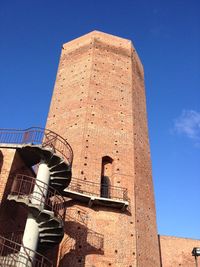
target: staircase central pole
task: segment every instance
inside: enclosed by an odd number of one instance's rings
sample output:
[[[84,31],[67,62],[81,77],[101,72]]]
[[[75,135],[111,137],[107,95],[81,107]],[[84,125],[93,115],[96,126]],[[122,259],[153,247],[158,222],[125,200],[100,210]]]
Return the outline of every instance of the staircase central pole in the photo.
[[[34,259],[39,237],[39,228],[35,218],[34,217],[30,212],[28,215],[22,242],[23,245],[20,250],[19,257],[18,262],[19,260],[18,267],[25,267],[23,266],[31,267],[32,265],[31,259]],[[33,204],[40,207],[37,208],[43,209],[44,207],[45,199],[47,194],[49,181],[50,179],[50,174],[49,169],[46,163],[42,162],[41,162],[39,166],[35,184],[32,196],[32,204]],[[24,248],[25,247],[31,250],[31,252],[30,252]],[[29,253],[29,256],[26,254]],[[43,185],[45,184],[46,186]]]

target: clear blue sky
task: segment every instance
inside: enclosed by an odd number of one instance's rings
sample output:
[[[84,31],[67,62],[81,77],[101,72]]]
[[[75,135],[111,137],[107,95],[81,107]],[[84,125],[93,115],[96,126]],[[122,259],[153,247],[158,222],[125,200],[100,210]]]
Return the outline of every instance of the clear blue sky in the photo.
[[[60,0],[0,0],[0,100],[1,128],[25,128],[31,126],[44,126],[47,114],[54,83],[62,44],[72,39],[96,29],[132,40],[144,65],[146,86],[149,127],[156,201],[158,229],[160,234],[173,235],[196,238],[200,238],[200,229],[199,225],[200,217],[199,205],[200,199],[200,77],[200,0],[171,0],[167,1],[153,0],[84,0],[74,1]]]

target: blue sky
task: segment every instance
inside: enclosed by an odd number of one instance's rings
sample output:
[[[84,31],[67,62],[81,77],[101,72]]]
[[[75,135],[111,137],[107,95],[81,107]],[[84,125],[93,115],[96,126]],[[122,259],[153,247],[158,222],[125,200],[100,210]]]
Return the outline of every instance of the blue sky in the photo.
[[[200,218],[199,206],[200,160],[200,31],[200,2],[196,0],[171,0],[167,1],[153,0],[114,0],[86,0],[82,1],[52,0],[0,0],[0,85],[1,95],[0,100],[1,128],[25,128],[31,126],[44,126],[53,88],[62,44],[72,39],[96,29],[132,40],[145,68],[145,74],[149,130],[150,138],[157,213],[158,230],[160,234],[181,236],[185,237],[200,238],[199,224]]]

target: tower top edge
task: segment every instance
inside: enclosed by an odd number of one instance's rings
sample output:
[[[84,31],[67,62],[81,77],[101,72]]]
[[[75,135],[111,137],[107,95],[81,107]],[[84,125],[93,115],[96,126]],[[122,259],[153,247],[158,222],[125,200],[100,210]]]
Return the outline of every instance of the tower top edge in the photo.
[[[122,50],[124,55],[125,54],[130,57],[133,56],[136,60],[140,66],[140,67],[143,71],[143,67],[132,41],[128,39],[120,37],[110,34],[102,32],[102,31],[95,30],[90,32],[72,40],[68,42],[63,44],[63,48],[66,52],[70,52],[76,49],[87,46],[90,44],[103,44],[107,46],[114,47],[118,49],[118,51]]]
[[[68,42],[63,44],[63,46],[66,46],[74,44],[83,40],[92,39],[102,40],[106,41],[107,40],[111,40],[119,43],[122,42],[133,46],[132,41],[128,39],[116,36],[116,35],[109,34],[101,31],[95,30],[93,31],[92,31],[79,37],[72,40]]]

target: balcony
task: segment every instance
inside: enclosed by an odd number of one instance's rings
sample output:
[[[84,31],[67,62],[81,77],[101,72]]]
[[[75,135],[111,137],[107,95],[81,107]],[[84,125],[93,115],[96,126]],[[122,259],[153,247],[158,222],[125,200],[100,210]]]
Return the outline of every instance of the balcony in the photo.
[[[64,191],[63,197],[64,196],[86,203],[91,207],[93,205],[98,205],[121,209],[124,210],[129,206],[127,190],[126,188],[107,185],[96,183],[75,178],[72,178],[72,179],[69,185]]]

